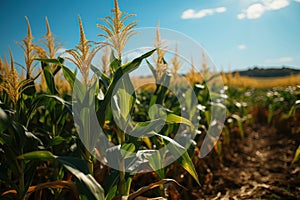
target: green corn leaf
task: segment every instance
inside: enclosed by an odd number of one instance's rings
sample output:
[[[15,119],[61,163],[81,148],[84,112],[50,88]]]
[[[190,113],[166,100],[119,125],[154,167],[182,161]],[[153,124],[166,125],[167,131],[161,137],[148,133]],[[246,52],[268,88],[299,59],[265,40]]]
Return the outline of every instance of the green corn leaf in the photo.
[[[159,151],[154,151],[156,152],[151,155],[152,156],[147,156],[147,158],[152,169],[155,169],[157,174],[158,174],[161,179],[164,179],[165,177],[165,175],[163,167],[164,167],[163,164],[162,159],[163,161],[163,156],[161,156],[161,152]]]
[[[2,145],[13,146],[16,144],[15,139],[13,136],[6,134],[2,133],[0,136],[0,142]]]
[[[34,60],[40,61],[46,63],[51,63],[57,65],[54,71],[53,70],[53,75],[56,75],[59,70],[61,69],[64,62],[64,59],[60,57],[54,59],[42,58],[38,58]]]
[[[99,77],[101,82],[106,89],[107,89],[108,85],[109,87],[110,82],[110,78],[99,70],[98,68],[93,65],[91,65],[91,70]]]
[[[78,79],[76,79],[73,86],[73,97],[75,97],[78,101],[79,99],[80,103],[83,103],[85,98],[88,98],[89,101],[89,96],[85,95],[87,94],[87,91],[85,90],[89,89],[83,85]]]
[[[82,173],[84,174],[88,174],[89,172],[89,170],[85,161],[75,157],[65,156],[57,156],[56,158],[59,162],[65,166],[69,166],[70,167],[78,170]]]
[[[57,65],[54,70],[53,73],[54,77],[62,68],[62,65]]]
[[[45,63],[51,63],[55,64],[60,65],[63,63],[63,58],[54,59],[42,58],[37,58],[39,59],[34,59]]]
[[[34,82],[39,76],[42,73],[38,73],[38,75],[37,75],[33,78],[23,80],[18,84],[21,86],[20,91],[22,91],[23,94],[25,94],[29,96],[33,96],[36,92],[36,90]]]
[[[156,81],[157,79],[157,74],[156,70],[152,64],[146,59],[147,64],[153,75],[155,79]]]
[[[133,97],[128,93],[126,89],[120,89],[115,97],[116,97],[114,102],[115,104],[116,110],[113,110],[114,114],[119,115],[120,115],[125,122],[129,120],[128,118],[130,117],[130,112],[132,107],[133,101]]]
[[[27,119],[26,126],[27,128],[30,122],[30,121],[34,115],[37,110],[38,107],[46,105],[49,103],[49,100],[54,100],[59,103],[66,107],[70,114],[71,112],[72,114],[72,108],[71,103],[70,103],[66,101],[60,97],[56,95],[52,95],[42,94],[38,96],[37,96],[33,102],[31,104],[27,113]]]
[[[66,141],[66,139],[60,136],[58,136],[54,137],[54,138],[50,140],[49,145],[49,146],[53,146],[58,145]]]
[[[153,131],[159,132],[164,125],[166,123],[161,119],[157,119],[153,120],[145,122],[140,122],[136,123],[136,124],[134,128],[130,133],[132,136],[139,137],[145,136]]]
[[[162,77],[161,76],[161,80],[156,80],[158,81],[160,85],[158,87],[156,93],[155,91],[156,99],[156,104],[160,104],[162,105],[167,95],[168,89],[167,87],[169,86],[171,79],[171,75],[167,73],[164,73]]]
[[[296,151],[293,159],[292,164],[298,161],[300,157],[300,145],[299,145]]]
[[[133,123],[131,119],[131,112],[133,108],[136,97],[134,90],[134,88],[131,82],[128,74],[126,74],[120,79],[119,83],[116,86],[118,89],[113,96],[113,101],[111,102],[113,115],[116,121],[117,120],[120,126],[124,131],[127,127],[131,127]]]
[[[86,163],[82,160],[77,159],[82,162],[73,162],[74,157],[67,160],[66,159],[62,160],[62,158],[58,158],[59,161],[63,164],[65,168],[71,172],[79,181],[77,183],[77,187],[83,189],[84,195],[85,195],[90,199],[101,200],[105,200],[104,193],[104,191],[100,184],[97,182],[91,174],[84,173],[79,169],[82,169],[84,165],[87,170],[87,168]]]
[[[130,189],[132,181],[132,177],[128,177],[126,180],[125,185],[125,195],[129,195],[130,191]]]
[[[42,68],[44,75],[47,86],[47,88],[50,94],[52,94],[57,95],[58,93],[54,80],[54,77],[51,70],[51,67],[44,62],[41,62]]]
[[[4,139],[0,137],[0,145],[4,145],[5,144],[5,140]]]
[[[89,172],[87,165],[85,161],[74,157],[56,156],[51,153],[52,152],[46,151],[33,151],[35,152],[30,152],[19,156],[18,159],[35,160],[45,160],[43,161],[52,160],[56,160],[58,161],[69,171],[78,179],[77,185],[79,189],[83,189],[84,195],[86,195],[90,199],[103,200],[105,199],[104,195],[104,191],[100,184],[95,180],[91,174],[88,174]]]
[[[3,131],[8,128],[9,124],[11,124],[10,121],[9,117],[7,115],[3,109],[1,107],[0,110],[0,133]]]
[[[173,114],[168,114],[166,120],[167,123],[178,123],[185,124],[191,127],[193,127],[193,125],[191,121],[183,117]]]
[[[80,123],[82,123],[82,127],[80,127],[81,129],[79,133],[80,135],[80,137],[84,145],[89,147],[93,147],[94,146],[90,143],[95,142],[90,139],[91,135],[93,134],[90,132],[91,130],[90,117],[91,119],[90,109],[88,108],[82,108],[79,114],[80,119]]]
[[[116,196],[117,190],[117,184],[115,184],[108,192],[105,198],[105,200],[111,200]]]
[[[171,111],[158,104],[155,104],[151,106],[148,112],[149,117],[154,120],[155,119],[159,119],[166,120],[167,116],[167,112],[169,112]]]
[[[66,101],[62,98],[58,96],[54,95],[42,95],[41,97],[45,96],[43,97],[47,98],[44,100],[48,101],[50,99],[48,98],[52,99],[56,100],[55,101],[60,103],[67,108],[70,112],[70,113],[72,112],[71,103],[67,101]]]
[[[197,173],[194,167],[194,165],[189,155],[183,146],[171,138],[154,132],[153,132],[150,134],[158,136],[169,142],[168,147],[168,148],[173,155],[174,153],[174,156],[180,156],[178,160],[179,164],[194,178],[196,182],[200,185],[200,184]]]
[[[155,48],[154,50],[152,50],[144,54],[139,57],[134,59],[133,61],[126,64],[121,67],[123,71],[123,72],[128,73],[133,70],[137,68],[141,63],[142,61],[153,54],[156,50]]]
[[[111,190],[115,190],[112,188],[115,186],[117,187],[119,183],[120,179],[120,175],[119,171],[112,169],[110,173],[108,174],[107,175],[105,181],[104,179],[103,187],[106,192],[107,190],[109,194]]]
[[[123,145],[122,143],[121,149],[120,151],[123,159],[124,159],[134,156],[135,154],[134,155],[135,149],[135,145],[132,143],[124,143]]]
[[[18,159],[33,160],[42,160],[40,161],[49,160],[53,160],[57,157],[55,156],[50,152],[48,151],[34,151],[32,152],[26,153],[22,155],[18,156]]]
[[[98,80],[97,82],[94,75],[93,78],[91,81],[92,81],[92,85],[88,87],[85,97],[84,102],[85,102],[84,105],[93,106],[95,105],[95,95],[99,89],[98,84]]]
[[[13,121],[9,127],[8,132],[9,130],[10,135],[14,137],[16,144],[18,144],[18,149],[20,149],[24,148],[25,143],[27,138],[26,135],[24,127],[20,124],[14,121]]]
[[[115,57],[113,52],[111,52],[111,56],[110,71],[114,73],[115,73],[121,65],[121,60],[120,60]]]
[[[244,139],[244,133],[243,122],[239,120],[237,122],[239,128],[241,139]]]
[[[101,127],[103,125],[105,120],[105,116],[106,110],[112,98],[113,92],[115,87],[118,82],[123,76],[125,74],[126,74],[135,69],[141,64],[142,60],[152,55],[155,50],[152,50],[133,60],[133,61],[126,64],[118,68],[114,75],[113,79],[110,84],[105,95],[104,99],[101,103],[97,112],[98,119],[100,122]]]
[[[62,66],[62,68],[64,76],[70,85],[72,89],[73,88],[76,78],[75,72],[74,74],[71,70],[64,66]]]
[[[179,164],[193,177],[198,184],[199,185],[200,185],[199,178],[198,180],[198,175],[196,171],[193,163],[188,153],[186,151],[178,160]]]

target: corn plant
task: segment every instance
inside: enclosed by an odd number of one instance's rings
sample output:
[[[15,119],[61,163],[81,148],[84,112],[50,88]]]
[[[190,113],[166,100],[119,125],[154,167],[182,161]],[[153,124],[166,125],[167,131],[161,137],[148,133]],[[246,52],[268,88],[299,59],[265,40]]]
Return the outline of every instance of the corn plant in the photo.
[[[294,104],[291,108],[288,115],[290,117],[296,117],[296,112],[300,107],[300,100],[296,100]],[[299,145],[295,152],[294,157],[292,161],[292,164],[298,161],[300,157],[300,145]],[[297,121],[297,118],[296,119]]]
[[[273,89],[266,92],[266,102],[265,102],[268,107],[268,112],[269,110],[268,117],[268,123],[273,126],[272,122],[274,122],[274,117],[278,118],[280,119],[284,114],[285,112],[291,108],[296,100],[295,88],[291,87],[288,87],[284,88],[273,88]]]
[[[231,127],[232,129],[235,124],[237,124],[241,138],[243,139],[245,136],[244,129],[244,125],[252,119],[252,116],[250,115],[248,110],[251,103],[251,98],[249,98],[249,92],[251,93],[250,91],[242,89],[235,88],[233,87],[229,87],[228,90],[228,95],[231,97],[227,99],[227,105],[229,116],[227,120],[227,125]]]
[[[99,76],[101,88],[104,94],[104,98],[99,103],[97,113],[98,118],[101,127],[105,130],[105,124],[108,123],[113,126],[120,126],[115,128],[116,132],[110,130],[107,134],[118,144],[120,144],[119,148],[140,154],[142,153],[146,155],[154,151],[140,150],[146,147],[141,142],[148,141],[148,148],[152,148],[152,146],[147,138],[147,134],[152,134],[155,136],[160,137],[168,143],[174,143],[171,138],[165,137],[168,136],[168,130],[164,128],[164,135],[153,132],[153,127],[161,125],[162,120],[155,117],[155,112],[160,112],[158,107],[153,108],[153,113],[149,113],[150,119],[150,121],[136,123],[130,120],[130,115],[132,111],[134,117],[134,104],[136,101],[136,96],[130,79],[129,78],[129,73],[137,68],[143,60],[152,55],[155,50],[149,52],[134,60],[123,65],[121,60],[122,50],[128,39],[136,33],[132,30],[135,26],[135,22],[132,22],[125,26],[123,21],[132,15],[129,15],[121,19],[122,13],[119,8],[116,0],[115,3],[115,9],[113,10],[114,18],[101,19],[114,29],[110,30],[100,24],[98,27],[105,31],[107,35],[104,35],[108,42],[117,53],[116,57],[112,54],[110,69],[111,73],[109,77],[95,68],[92,68],[97,75]],[[120,173],[118,192],[121,195],[128,194],[130,186],[130,178],[126,182],[125,177],[129,176],[124,173],[124,162],[129,159],[134,159],[130,156],[124,154],[123,157],[118,165]],[[168,99],[166,87],[162,85],[157,85],[157,89],[149,103],[149,108],[155,104],[163,105],[164,99]],[[180,161],[182,164],[193,176],[197,181],[197,176],[187,153]],[[166,122],[172,124],[176,124],[184,122],[188,123],[188,120],[184,120],[182,117],[172,114],[166,115]],[[143,139],[136,139],[131,136],[125,135],[124,131],[125,129],[142,138]],[[157,167],[158,163],[154,163],[149,160],[150,167]],[[162,77],[163,81],[168,81],[168,75],[164,74]],[[154,70],[153,70],[155,78],[158,73]],[[178,151],[179,146],[174,146],[175,150]],[[164,178],[160,170],[159,173],[160,177]],[[120,89],[118,91],[114,91],[116,87]],[[157,49],[158,54],[161,49]],[[157,145],[158,149],[161,145]],[[114,191],[114,188],[109,189]],[[147,116],[145,119],[149,120]],[[112,98],[114,100],[110,102]]]
[[[60,46],[55,43],[47,18],[46,23],[47,32],[40,47],[34,43],[28,19],[26,18],[28,27],[27,36],[20,44],[24,51],[26,77],[20,76],[15,69],[12,54],[10,63],[6,60],[0,62],[0,152],[1,184],[5,189],[2,193],[4,197],[13,196],[19,199],[29,198],[33,193],[42,194],[50,191],[54,199],[68,198],[63,191],[70,188],[75,199],[111,199],[116,196],[128,196],[129,200],[139,196],[141,192],[160,186],[163,197],[163,185],[172,182],[178,184],[174,179],[168,179],[168,172],[175,167],[181,167],[190,174],[195,183],[199,184],[198,174],[192,161],[193,158],[203,158],[202,151],[195,151],[196,145],[208,138],[212,143],[204,148],[209,149],[214,148],[222,161],[222,142],[217,140],[217,133],[223,126],[223,122],[211,118],[218,112],[222,113],[226,106],[229,114],[224,131],[225,140],[228,145],[230,141],[229,132],[237,125],[241,138],[244,138],[244,126],[249,119],[247,98],[241,98],[246,90],[223,87],[218,91],[210,93],[209,84],[219,87],[210,74],[204,53],[202,52],[204,78],[197,72],[192,60],[190,73],[186,75],[192,86],[184,84],[178,72],[182,64],[179,59],[177,45],[174,58],[168,63],[165,58],[166,48],[162,42],[158,27],[156,33],[156,40],[153,49],[124,64],[123,52],[128,40],[136,34],[136,21],[126,23],[133,15],[121,12],[117,0],[111,16],[101,19],[105,24],[96,25],[103,33],[98,35],[107,41],[101,42],[89,41],[86,37],[81,18],[78,16],[80,37],[78,45],[73,49],[67,50],[69,60],[78,68],[74,71],[65,65],[64,58],[55,57]],[[152,90],[135,91],[129,74],[138,69],[143,61],[146,62],[156,82]],[[130,194],[131,183],[135,174],[145,169],[156,173],[161,180]],[[265,103],[269,105],[269,123],[273,118],[273,113],[278,109],[283,100],[277,98],[292,99],[285,92],[279,91],[280,95],[267,97]],[[96,164],[97,159],[107,165],[108,171],[101,186],[95,179]],[[106,54],[102,57],[103,71],[91,64],[98,52],[105,49]],[[60,91],[62,76],[72,89],[69,94]],[[46,168],[48,174],[36,180],[40,173],[40,168]],[[290,116],[295,115],[299,99],[291,109]],[[299,154],[297,150],[293,163],[297,161]],[[174,157],[178,158],[174,164],[169,165]],[[35,69],[37,60],[40,65],[40,70]],[[42,85],[37,84],[40,77]],[[159,151],[167,147],[168,151]]]

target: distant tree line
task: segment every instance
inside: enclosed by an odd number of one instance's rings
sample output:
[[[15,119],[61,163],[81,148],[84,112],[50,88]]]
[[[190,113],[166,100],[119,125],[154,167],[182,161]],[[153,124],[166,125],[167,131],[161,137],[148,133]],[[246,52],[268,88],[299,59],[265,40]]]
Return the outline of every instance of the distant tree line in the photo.
[[[233,74],[235,74],[238,72],[240,76],[259,77],[278,77],[289,76],[294,74],[295,75],[300,73],[300,70],[287,67],[277,68],[264,68],[254,67],[254,68],[242,71],[234,71]]]

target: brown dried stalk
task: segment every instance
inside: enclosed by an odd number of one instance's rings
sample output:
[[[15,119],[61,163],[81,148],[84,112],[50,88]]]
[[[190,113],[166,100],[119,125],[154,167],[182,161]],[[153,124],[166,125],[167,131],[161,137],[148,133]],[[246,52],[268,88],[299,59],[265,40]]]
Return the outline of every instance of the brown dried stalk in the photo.
[[[50,188],[55,189],[64,189],[69,190],[73,192],[73,197],[77,198],[75,199],[80,199],[79,196],[75,183],[71,181],[57,180],[59,181],[57,181],[42,183],[38,185],[29,187],[26,195],[26,199],[29,199],[30,195],[35,192]],[[11,195],[17,195],[17,191],[15,190],[8,190],[1,194],[1,196]]]
[[[157,182],[149,184],[151,185],[145,186],[143,187],[128,196],[127,200],[133,200],[140,196],[142,194],[148,191],[161,185],[170,184],[170,183],[174,183],[178,186],[179,186],[184,189],[187,190],[189,190],[183,186],[176,181],[177,180],[171,179],[163,179]]]

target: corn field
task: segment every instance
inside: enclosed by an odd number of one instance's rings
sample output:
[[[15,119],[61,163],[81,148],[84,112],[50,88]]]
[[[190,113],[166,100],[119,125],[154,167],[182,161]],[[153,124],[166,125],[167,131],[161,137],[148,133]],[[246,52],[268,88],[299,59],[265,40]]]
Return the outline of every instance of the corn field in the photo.
[[[65,56],[57,55],[62,46],[53,35],[47,17],[45,22],[46,32],[40,43],[36,43],[31,32],[30,21],[26,17],[27,35],[18,44],[24,53],[24,66],[20,66],[14,59],[13,52],[9,49],[9,56],[0,60],[0,199],[95,199],[99,200],[126,199],[235,199],[295,199],[300,198],[300,172],[299,168],[300,146],[300,87],[299,78],[289,79],[282,79],[276,84],[269,87],[261,87],[260,80],[233,77],[229,72],[220,74],[224,84],[219,88],[207,64],[204,51],[197,52],[202,59],[202,66],[195,66],[191,57],[188,73],[183,75],[179,72],[184,66],[176,52],[180,45],[174,49],[174,56],[168,60],[164,50],[159,27],[157,27],[153,48],[129,61],[124,62],[123,52],[129,40],[138,35],[136,16],[121,11],[116,0],[111,15],[100,19],[106,25],[98,24],[99,36],[104,42],[94,42],[87,39],[82,19],[78,15],[79,31],[78,45],[64,52]],[[144,84],[145,78],[132,78],[128,75],[139,68],[145,62],[152,74],[151,79],[153,83],[135,90],[135,86]],[[184,83],[180,81],[174,83],[171,90],[171,77],[183,76],[191,89],[183,87]],[[100,51],[104,52],[96,67],[92,61]],[[224,121],[212,117],[215,112],[224,112]],[[209,89],[210,83],[219,89],[212,94]],[[203,148],[206,138],[210,138],[210,143]],[[179,91],[184,96],[177,96],[175,91]],[[156,151],[166,147],[170,149],[165,151]],[[259,165],[254,167],[250,163]]]

